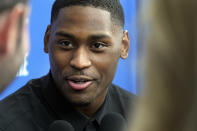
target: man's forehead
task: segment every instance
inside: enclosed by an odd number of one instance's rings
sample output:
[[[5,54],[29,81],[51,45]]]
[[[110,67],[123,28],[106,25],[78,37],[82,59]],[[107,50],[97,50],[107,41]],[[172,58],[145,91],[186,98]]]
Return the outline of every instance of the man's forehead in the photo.
[[[80,10],[81,13],[90,13],[90,14],[94,12],[94,13],[98,12],[96,13],[102,13],[106,14],[110,16],[110,12],[106,10],[101,8],[102,7],[95,7],[91,5],[71,5],[73,6],[69,6],[61,8],[60,11],[64,10],[65,11],[68,13],[73,12],[77,11],[76,12],[78,11],[76,10]]]
[[[71,7],[66,7],[61,9],[55,22],[54,22],[56,26],[55,25],[55,30],[64,29],[71,30],[75,30],[79,32],[81,30],[98,31],[108,31],[113,32],[116,30],[117,33],[117,30],[113,28],[116,28],[121,31],[123,30],[116,25],[115,27],[115,25],[111,18],[110,12],[107,11],[99,8],[97,8],[90,6],[69,6]]]
[[[75,20],[79,20],[87,22],[88,21],[101,21],[105,20],[105,22],[109,23],[107,24],[111,23],[111,17],[110,12],[107,11],[102,9],[89,6],[69,6],[71,7],[66,7],[61,9],[59,13],[60,18],[62,17],[64,19]]]
[[[54,23],[56,26],[56,30],[62,29],[73,30],[85,30],[85,29],[90,31],[92,30],[96,31],[107,30],[111,30],[112,24],[111,18],[110,17],[110,13],[104,10],[97,8],[90,7],[76,6],[71,6],[73,7],[69,7],[63,8],[61,9],[57,18],[55,22]]]

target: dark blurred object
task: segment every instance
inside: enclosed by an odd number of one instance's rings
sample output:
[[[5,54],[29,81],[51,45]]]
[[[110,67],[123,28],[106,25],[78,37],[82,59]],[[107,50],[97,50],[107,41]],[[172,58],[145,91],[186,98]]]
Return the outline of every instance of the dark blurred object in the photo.
[[[101,126],[99,131],[123,131],[121,130],[126,129],[127,125],[126,127],[126,122],[124,118],[119,114],[115,113],[112,113],[108,114],[104,116],[102,121],[101,122]]]
[[[48,131],[74,131],[74,129],[71,124],[66,121],[61,120],[57,120],[51,124]]]

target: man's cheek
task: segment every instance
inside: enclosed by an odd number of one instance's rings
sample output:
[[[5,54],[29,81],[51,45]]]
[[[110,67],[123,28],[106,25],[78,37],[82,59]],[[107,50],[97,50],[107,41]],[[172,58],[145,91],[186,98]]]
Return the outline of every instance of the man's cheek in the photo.
[[[64,65],[64,59],[63,61],[64,57],[62,57],[56,52],[54,52],[54,53],[50,55],[50,60],[53,66],[53,68],[61,69]]]

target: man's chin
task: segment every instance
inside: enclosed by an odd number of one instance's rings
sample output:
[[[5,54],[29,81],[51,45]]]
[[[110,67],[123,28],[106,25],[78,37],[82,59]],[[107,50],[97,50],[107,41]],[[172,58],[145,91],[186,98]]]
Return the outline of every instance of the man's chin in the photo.
[[[86,107],[90,105],[90,102],[69,102],[75,107]]]
[[[86,99],[85,101],[79,100],[68,100],[68,101],[72,106],[77,107],[85,107],[90,105],[91,104],[91,100],[87,101]]]

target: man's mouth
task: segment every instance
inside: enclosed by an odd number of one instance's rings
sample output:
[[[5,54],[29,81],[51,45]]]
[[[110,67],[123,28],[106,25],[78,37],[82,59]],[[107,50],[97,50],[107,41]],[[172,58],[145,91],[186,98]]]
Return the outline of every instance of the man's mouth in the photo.
[[[76,90],[83,90],[87,88],[93,81],[94,80],[86,76],[72,76],[67,78],[69,86],[73,89]]]

